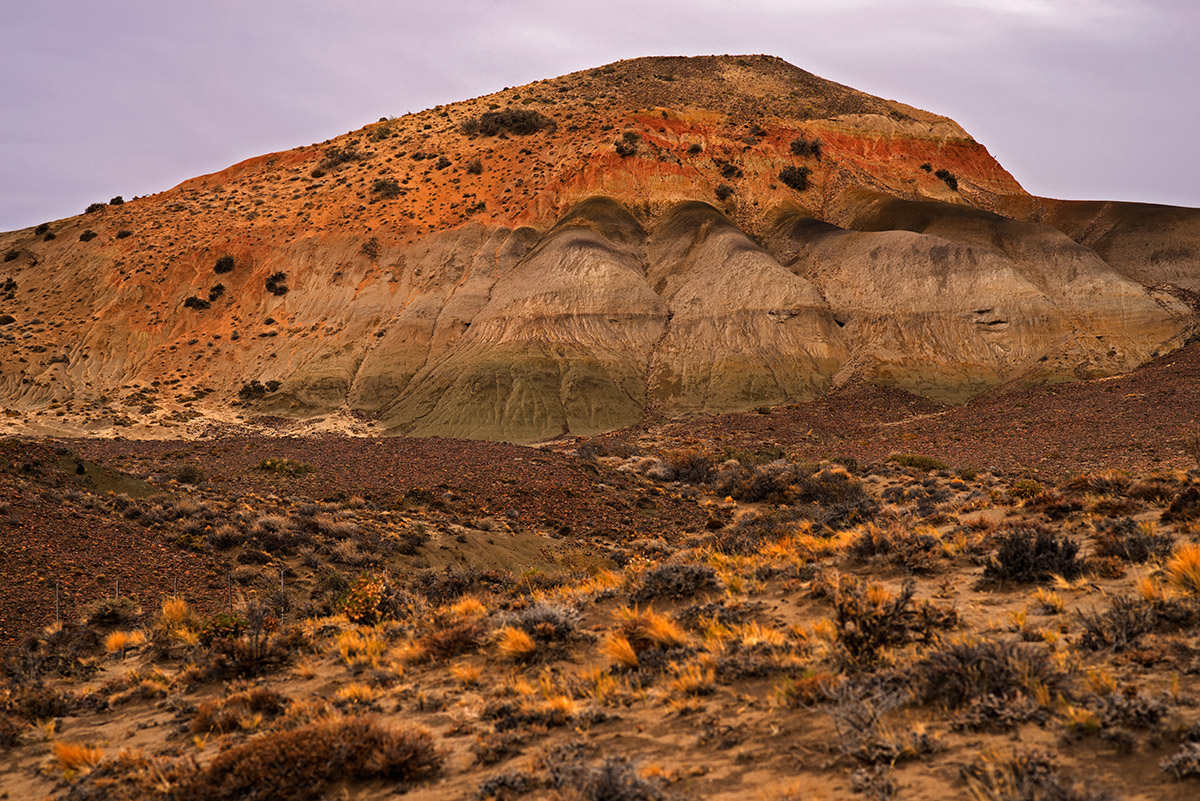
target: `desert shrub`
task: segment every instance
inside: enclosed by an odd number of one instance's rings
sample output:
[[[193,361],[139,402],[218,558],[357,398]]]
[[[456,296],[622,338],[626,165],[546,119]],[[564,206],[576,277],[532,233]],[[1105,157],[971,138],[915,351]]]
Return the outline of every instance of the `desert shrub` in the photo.
[[[580,622],[580,614],[573,608],[559,604],[536,602],[524,608],[501,616],[499,624],[515,627],[525,632],[540,643],[556,643],[567,642],[577,636]]]
[[[95,238],[99,235],[95,231],[88,229],[81,233],[79,237],[79,241],[88,242]]]
[[[584,801],[658,801],[667,797],[658,782],[643,778],[638,773],[634,764],[621,756],[609,755],[590,765],[584,757],[582,747],[576,743],[565,743],[547,752],[542,758],[547,774],[547,783],[554,789],[573,791],[572,796]]]
[[[932,172],[933,169],[931,164],[927,162],[921,164],[919,168],[924,171],[928,172]]]
[[[277,391],[282,383],[274,380],[263,383],[257,380],[252,380],[241,387],[238,393],[238,397],[243,400],[253,400],[261,398],[270,393]]]
[[[444,156],[440,156],[434,164],[434,168],[439,170],[443,170],[451,165],[452,162],[448,158]]]
[[[465,170],[467,174],[476,175],[481,175],[483,171],[483,165],[480,159],[476,158],[469,162],[466,167]]]
[[[406,617],[412,607],[412,599],[401,590],[393,586],[390,581],[383,577],[361,576],[350,583],[337,603],[340,609],[352,623],[363,625],[373,625],[384,620],[394,620]]]
[[[1058,535],[1047,529],[1036,526],[1024,526],[1000,535],[996,552],[985,568],[983,576],[988,581],[1045,582],[1055,575],[1068,579],[1076,578],[1083,573],[1084,563],[1078,556],[1079,545],[1065,535]]]
[[[619,140],[614,143],[614,147],[617,154],[623,158],[635,155],[638,149],[637,140],[631,141],[625,140]]]
[[[414,576],[410,585],[413,590],[426,598],[429,603],[435,605],[442,605],[455,600],[467,593],[480,594],[492,591],[504,591],[513,586],[514,582],[512,575],[504,571],[483,571],[470,567],[459,568],[454,566],[448,566],[439,572],[431,570],[421,571]]]
[[[75,706],[74,698],[61,690],[38,682],[14,687],[0,703],[0,711],[26,721],[45,720],[70,714]]]
[[[3,262],[10,262],[16,260],[20,255],[18,251],[14,249],[9,249],[11,250],[6,251],[3,258]]]
[[[850,544],[849,553],[855,558],[863,561],[880,560],[917,572],[925,572],[932,570],[942,552],[942,544],[934,529],[913,529],[902,523],[895,521],[884,527],[867,524],[856,539]]]
[[[50,225],[47,223],[42,223],[37,226],[34,230],[34,235],[40,236],[50,232]]]
[[[183,305],[188,308],[203,310],[210,308],[211,304],[208,300],[202,299],[194,295],[186,298]]]
[[[435,616],[433,620],[427,623],[425,632],[418,639],[419,645],[434,659],[449,659],[462,654],[475,651],[481,643],[486,632],[485,624],[477,618],[446,618]]]
[[[1142,599],[1129,596],[1117,596],[1111,603],[1109,608],[1103,612],[1080,613],[1084,631],[1080,643],[1082,647],[1091,650],[1110,649],[1120,651],[1138,642],[1143,635],[1154,631],[1158,623],[1153,604]]]
[[[935,458],[917,454],[894,454],[888,457],[888,461],[903,467],[910,467],[926,472],[938,470],[946,470],[950,467],[944,462]]]
[[[1164,558],[1171,553],[1174,543],[1174,537],[1168,532],[1158,532],[1151,523],[1140,523],[1129,518],[1113,520],[1101,520],[1095,534],[1095,555],[1102,557],[1113,557],[1129,562],[1138,564],[1146,562],[1153,558]]]
[[[428,732],[413,728],[391,728],[371,717],[350,716],[326,719],[296,729],[263,734],[217,755],[211,762],[178,788],[180,797],[198,801],[257,800],[304,801],[324,798],[330,785],[347,780],[384,779],[408,784],[435,775],[440,769],[443,760]]]
[[[134,231],[127,229],[119,229],[115,235],[115,239],[123,239],[128,237],[132,235]]]
[[[714,568],[704,564],[663,564],[652,568],[642,575],[638,585],[630,594],[632,600],[639,603],[659,598],[678,599],[690,597],[701,591],[716,591],[721,587]]]
[[[463,133],[469,136],[498,136],[505,134],[525,136],[544,130],[552,132],[557,129],[557,123],[552,119],[530,109],[516,109],[508,108],[503,110],[486,112],[479,117],[465,120],[460,127]]]
[[[664,451],[660,456],[660,464],[650,472],[651,477],[661,480],[693,484],[702,484],[708,480],[714,467],[714,460],[711,454],[699,448],[680,448]]]
[[[203,479],[203,473],[197,466],[190,464],[186,464],[177,471],[175,476],[176,480],[185,484],[199,484]]]
[[[0,713],[0,753],[14,747],[20,743],[21,737],[23,732],[26,728],[26,723],[10,715],[6,714]]]
[[[375,197],[388,199],[397,197],[401,194],[402,188],[398,182],[392,179],[385,179],[381,178],[375,180],[371,187],[371,192]]]
[[[1104,470],[1077,475],[1071,478],[1065,485],[1068,490],[1075,492],[1102,495],[1118,495],[1126,493],[1131,484],[1131,480],[1125,473],[1114,470]]]
[[[727,179],[743,178],[743,171],[733,163],[717,161],[720,166],[721,177]]]
[[[798,138],[793,140],[790,144],[790,148],[793,155],[801,157],[813,157],[819,160],[821,156],[822,141],[819,137],[811,140],[807,139],[806,134],[801,134]]]
[[[95,202],[88,205],[85,210],[85,214],[90,214],[104,209],[108,205],[103,202]]]
[[[809,177],[812,173],[811,169],[805,167],[787,166],[781,170],[778,176],[780,181],[787,186],[797,191],[805,191],[809,185]]]
[[[281,271],[277,271],[268,276],[265,282],[265,287],[267,291],[274,295],[279,296],[286,295],[290,288],[286,285],[287,275]]]
[[[109,200],[109,205],[114,206],[123,205],[124,201],[125,202],[122,196],[118,195]]]
[[[937,751],[938,744],[927,731],[905,729],[884,722],[885,715],[909,701],[907,693],[896,688],[885,686],[862,686],[846,683],[835,694],[835,703],[830,709],[837,734],[837,747],[844,754],[868,765],[890,766],[907,759],[911,759]]]
[[[268,457],[260,461],[255,469],[287,476],[300,476],[314,471],[315,469],[312,465],[302,462],[280,457]]]
[[[1013,483],[1008,490],[1009,495],[1015,499],[1031,500],[1037,497],[1043,493],[1044,489],[1040,482],[1032,479],[1022,479]]]
[[[847,576],[840,578],[833,588],[831,599],[835,612],[834,620],[838,643],[852,663],[865,664],[875,661],[881,649],[917,640],[928,642],[937,638],[940,631],[957,625],[958,617],[954,610],[936,607],[928,602],[914,603],[915,584],[906,582],[898,595],[893,595],[877,585],[870,585],[854,577]]]
[[[142,610],[133,599],[126,596],[114,598],[105,598],[90,605],[85,612],[85,619],[88,625],[104,627],[124,626],[134,622],[140,617]]]
[[[695,155],[700,154],[703,150],[702,144],[697,143],[693,143],[688,147],[687,152],[690,155]]]
[[[958,191],[958,183],[955,175],[946,169],[937,169],[934,174],[937,178],[941,179],[951,190]]]
[[[233,693],[221,699],[201,703],[189,727],[195,733],[212,732],[222,733],[239,730],[255,713],[270,717],[277,716],[285,710],[289,699],[277,691],[265,686],[259,686],[240,692]]]
[[[331,169],[352,161],[360,160],[362,157],[353,146],[348,145],[344,147],[336,146],[332,146],[326,149],[323,153],[323,157],[319,165],[320,168]]]
[[[1173,499],[1169,507],[1162,513],[1160,520],[1165,523],[1179,523],[1188,522],[1200,518],[1200,486],[1189,486]]]
[[[1003,756],[994,753],[983,755],[973,763],[962,768],[962,773],[968,789],[968,796],[976,801],[1116,801],[1117,796],[1108,790],[1093,789],[1068,779],[1060,774],[1051,755],[1044,752],[1026,752]]]
[[[1033,686],[1043,687],[1052,692],[1067,690],[1069,676],[1057,667],[1039,646],[1008,641],[963,639],[951,642],[923,658],[913,668],[912,675],[918,697],[925,703],[940,702],[951,708],[962,707],[973,699],[988,695],[1010,698],[1020,695],[1032,695]]]
[[[1159,763],[1162,770],[1177,780],[1183,780],[1189,778],[1200,778],[1200,742],[1190,742],[1184,744],[1179,750]]]
[[[226,289],[224,285],[220,283],[217,283],[210,288],[208,295],[208,299],[210,303],[215,301],[224,295]]]
[[[214,272],[218,274],[225,274],[233,271],[235,267],[235,261],[233,257],[229,255],[223,255],[217,259],[214,265]]]

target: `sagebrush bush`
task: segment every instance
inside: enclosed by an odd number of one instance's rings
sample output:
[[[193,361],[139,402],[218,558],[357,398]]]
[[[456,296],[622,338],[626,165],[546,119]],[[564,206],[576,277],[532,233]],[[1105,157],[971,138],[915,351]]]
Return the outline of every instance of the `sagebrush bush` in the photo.
[[[429,732],[413,728],[391,728],[371,717],[350,716],[323,720],[292,730],[263,734],[221,753],[178,788],[180,797],[198,801],[306,801],[324,798],[329,787],[343,781],[382,779],[403,783],[410,783],[433,776],[440,770],[443,760]]]
[[[951,708],[961,707],[976,698],[988,695],[1010,698],[1018,694],[1031,695],[1035,684],[1052,692],[1067,690],[1069,676],[1054,665],[1044,650],[1037,646],[1007,641],[965,639],[950,642],[919,661],[913,668],[912,677],[919,698],[928,703],[942,703]]]
[[[714,569],[710,565],[685,563],[683,564],[663,564],[652,568],[642,575],[637,586],[630,594],[631,600],[638,603],[663,598],[675,600],[690,597],[702,591],[715,591],[721,587]]]
[[[463,133],[469,136],[498,136],[502,134],[509,134],[525,136],[544,130],[552,132],[558,127],[554,120],[531,109],[516,109],[508,108],[503,110],[486,112],[479,117],[466,120],[460,126]]]
[[[1169,532],[1156,530],[1151,522],[1138,522],[1127,517],[1115,520],[1101,520],[1097,525],[1095,536],[1095,555],[1102,557],[1114,557],[1128,562],[1140,564],[1148,561],[1153,558],[1164,558],[1170,554],[1174,545],[1174,538]]]
[[[1041,527],[1027,526],[1013,529],[999,536],[997,551],[984,570],[984,579],[990,581],[1045,582],[1055,575],[1068,579],[1076,578],[1082,574],[1085,564],[1078,556],[1079,546],[1074,540]]]

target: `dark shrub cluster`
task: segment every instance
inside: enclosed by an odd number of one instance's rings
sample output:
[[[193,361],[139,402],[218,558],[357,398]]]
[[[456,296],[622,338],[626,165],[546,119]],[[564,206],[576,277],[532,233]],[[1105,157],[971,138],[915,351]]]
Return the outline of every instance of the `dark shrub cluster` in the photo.
[[[961,769],[969,791],[967,797],[988,801],[1117,801],[1118,796],[1107,790],[1090,788],[1064,777],[1058,770],[1051,755],[1045,752],[1025,752],[1006,757],[987,755]]]
[[[734,194],[735,191],[733,187],[727,184],[721,184],[716,187],[715,192],[716,195],[719,200],[724,201]]]
[[[320,168],[328,169],[336,167],[348,162],[361,159],[363,157],[351,146],[347,145],[346,147],[332,146],[324,151],[322,160],[319,164]]]
[[[210,308],[211,304],[208,300],[202,299],[196,296],[188,296],[185,300],[183,305],[188,308],[202,310]]]
[[[238,397],[243,400],[254,400],[259,399],[270,393],[277,391],[281,385],[281,381],[273,380],[263,383],[257,380],[252,380],[242,386],[238,393]]]
[[[265,282],[265,289],[273,295],[280,296],[287,294],[290,288],[286,285],[287,275],[283,271],[278,271],[268,276]]]
[[[663,451],[660,456],[659,463],[651,472],[652,477],[660,480],[694,484],[702,484],[708,481],[714,469],[715,461],[712,455],[707,451],[699,448],[689,447]]]
[[[1168,508],[1162,513],[1160,520],[1165,523],[1178,523],[1187,522],[1200,518],[1200,487],[1190,486],[1185,489],[1173,500]]]
[[[235,261],[233,257],[229,255],[223,255],[217,259],[214,265],[214,272],[218,274],[225,274],[233,271],[235,267]]]
[[[374,180],[371,189],[372,194],[377,198],[389,199],[394,198],[400,195],[402,188],[398,182],[392,179],[381,179]]]
[[[580,616],[576,610],[565,605],[540,602],[536,602],[524,608],[501,616],[500,623],[521,629],[540,643],[556,643],[567,642],[578,635]]]
[[[1044,650],[1034,645],[999,640],[970,640],[951,642],[918,662],[913,669],[913,678],[919,699],[927,703],[942,703],[951,708],[961,707],[979,697],[990,695],[1006,698],[1030,694],[1035,682],[1052,692],[1065,691],[1070,677],[1054,665]]]
[[[798,191],[805,191],[809,185],[809,177],[812,173],[811,169],[803,166],[798,167],[794,166],[789,166],[782,169],[779,174],[779,180],[788,187]]]
[[[1065,535],[1059,535],[1039,526],[1026,526],[1013,529],[999,536],[997,551],[984,570],[984,579],[990,581],[1045,582],[1055,575],[1068,579],[1076,578],[1082,574],[1085,563],[1078,557],[1079,545]]]
[[[1130,518],[1123,518],[1115,520],[1101,520],[1095,535],[1095,555],[1102,557],[1112,557],[1136,564],[1144,563],[1153,558],[1164,558],[1170,555],[1174,545],[1174,537],[1168,532],[1155,530],[1152,524],[1138,522]]]
[[[20,255],[18,251],[13,249],[9,249],[11,250],[6,251],[3,258],[3,262],[10,262],[16,260]]]
[[[88,229],[81,233],[79,237],[79,241],[88,242],[95,238],[99,235],[95,231]]]
[[[939,608],[927,602],[917,604],[913,600],[916,585],[907,581],[898,594],[894,596],[857,578],[847,576],[840,579],[832,589],[831,598],[835,611],[835,623],[838,642],[851,662],[859,665],[874,662],[882,648],[903,644],[915,640],[926,642],[936,639],[941,631],[954,627],[958,621],[957,613],[952,609]]]
[[[531,109],[508,109],[486,112],[479,117],[466,120],[460,126],[463,133],[469,136],[499,136],[503,134],[522,135],[530,135],[544,130],[553,132],[558,126],[554,120]]]
[[[465,170],[467,174],[476,175],[482,174],[483,170],[483,165],[480,159],[476,158],[469,162],[466,167]]]
[[[95,202],[87,206],[85,210],[85,214],[90,214],[102,210],[106,208],[107,204],[103,202]]]
[[[939,169],[934,173],[937,178],[942,180],[951,190],[958,191],[958,184],[956,176],[946,169]]]
[[[1200,603],[1191,599],[1165,599],[1151,600],[1130,596],[1118,596],[1112,600],[1108,609],[1102,612],[1080,613],[1084,631],[1079,644],[1089,650],[1108,650],[1121,651],[1138,644],[1142,636],[1155,632],[1177,631],[1194,627],[1200,623]]]
[[[822,141],[819,137],[809,140],[806,135],[802,133],[798,138],[793,140],[790,144],[790,148],[793,155],[801,157],[813,157],[820,160],[821,156]]]

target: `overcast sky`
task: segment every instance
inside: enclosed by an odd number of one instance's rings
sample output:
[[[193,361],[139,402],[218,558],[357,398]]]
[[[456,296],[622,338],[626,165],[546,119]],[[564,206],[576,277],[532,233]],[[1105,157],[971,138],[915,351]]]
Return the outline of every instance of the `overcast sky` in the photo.
[[[366,0],[37,0],[5,0],[0,19],[0,231],[79,213],[91,201],[151,193],[255,155],[324,140],[372,121],[634,56],[770,53],[828,79],[955,118],[1032,193],[1062,198],[1139,200],[1200,207],[1200,0],[675,0],[444,0],[437,2]]]

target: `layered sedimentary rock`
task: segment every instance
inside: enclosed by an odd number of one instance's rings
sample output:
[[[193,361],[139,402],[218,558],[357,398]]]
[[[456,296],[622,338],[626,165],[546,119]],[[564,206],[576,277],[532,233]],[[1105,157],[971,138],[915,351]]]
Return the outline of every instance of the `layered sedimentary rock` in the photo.
[[[317,145],[259,157],[161,193],[0,237],[0,402],[11,428],[184,433],[178,426],[269,416],[311,421],[339,414],[385,432],[531,441],[629,426],[651,416],[718,412],[802,401],[856,378],[891,384],[943,401],[962,402],[993,387],[1085,378],[1121,372],[1181,343],[1195,331],[1200,211],[1132,204],[1071,203],[1032,197],[954,121],[817,78],[775,58],[751,57],[637,59],[380,122]]]

